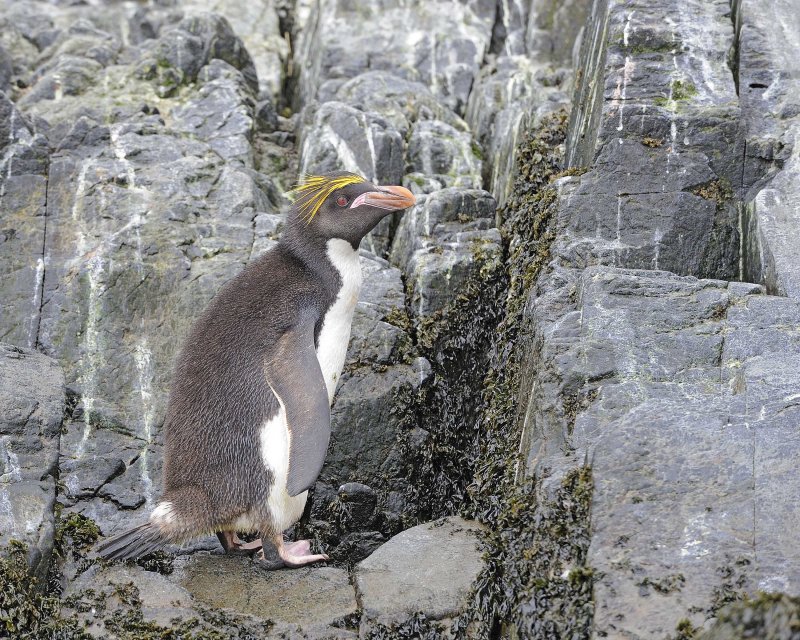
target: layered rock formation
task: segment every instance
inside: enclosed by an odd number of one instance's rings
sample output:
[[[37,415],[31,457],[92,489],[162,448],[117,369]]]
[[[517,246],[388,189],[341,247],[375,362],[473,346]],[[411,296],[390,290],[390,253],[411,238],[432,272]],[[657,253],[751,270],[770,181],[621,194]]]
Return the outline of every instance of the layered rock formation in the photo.
[[[52,613],[50,625],[77,634],[128,637],[133,632],[221,633],[225,637],[713,637],[736,625],[750,604],[722,608],[759,590],[786,594],[751,604],[759,621],[796,607],[800,562],[793,536],[800,319],[798,208],[798,19],[790,1],[764,7],[748,0],[195,1],[146,5],[0,2],[0,534],[25,544],[24,558],[42,584],[49,576],[48,599],[29,601]],[[284,194],[300,173],[347,169],[383,184],[405,184],[419,203],[403,215],[388,219],[363,242],[364,279],[343,378],[333,408],[333,442],[299,532],[313,535],[334,561],[329,566],[263,575],[246,561],[216,556],[213,536],[135,565],[100,566],[85,559],[95,522],[104,536],[144,521],[159,493],[163,415],[176,351],[198,311],[250,259],[269,249],[281,232]],[[12,625],[36,623],[23,604],[6,607]],[[21,547],[11,545],[0,574],[8,581]]]

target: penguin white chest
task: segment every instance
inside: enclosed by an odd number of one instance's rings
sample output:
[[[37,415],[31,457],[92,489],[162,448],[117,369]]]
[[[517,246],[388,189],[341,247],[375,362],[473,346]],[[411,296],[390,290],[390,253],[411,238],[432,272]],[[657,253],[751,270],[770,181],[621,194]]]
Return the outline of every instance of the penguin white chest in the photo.
[[[341,281],[341,287],[334,302],[325,313],[316,351],[329,396],[329,402],[332,402],[338,381],[345,361],[351,330],[352,319],[362,281],[362,277],[358,252],[354,250],[349,242],[339,239],[332,239],[327,242],[327,256],[339,274]]]

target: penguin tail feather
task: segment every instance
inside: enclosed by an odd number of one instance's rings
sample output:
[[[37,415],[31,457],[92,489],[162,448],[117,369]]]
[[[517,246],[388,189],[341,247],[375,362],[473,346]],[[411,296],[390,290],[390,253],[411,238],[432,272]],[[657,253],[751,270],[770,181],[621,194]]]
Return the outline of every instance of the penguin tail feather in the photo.
[[[159,528],[151,523],[151,521],[123,532],[104,541],[96,547],[96,553],[101,557],[108,560],[121,560],[134,559],[154,552],[162,548],[170,542],[162,533]]]

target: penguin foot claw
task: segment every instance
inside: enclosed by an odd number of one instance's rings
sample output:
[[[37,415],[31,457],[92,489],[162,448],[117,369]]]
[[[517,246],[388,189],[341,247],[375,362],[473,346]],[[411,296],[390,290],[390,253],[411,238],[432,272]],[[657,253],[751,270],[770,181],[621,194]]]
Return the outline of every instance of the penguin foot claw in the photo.
[[[252,556],[261,551],[263,547],[261,539],[258,539],[251,542],[244,542],[240,540],[235,532],[229,531],[223,531],[216,533],[227,555],[241,555]]]
[[[267,557],[264,552],[263,548],[252,556],[253,562],[261,568],[270,571],[280,569],[286,566],[284,562],[281,558]]]

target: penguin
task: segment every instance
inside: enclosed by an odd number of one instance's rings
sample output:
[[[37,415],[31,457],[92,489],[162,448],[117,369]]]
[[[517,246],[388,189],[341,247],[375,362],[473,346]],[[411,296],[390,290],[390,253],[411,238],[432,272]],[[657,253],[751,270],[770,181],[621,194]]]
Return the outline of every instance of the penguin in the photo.
[[[378,186],[353,173],[340,172],[305,177],[293,191],[294,200],[278,243],[223,286],[193,326],[176,362],[165,420],[165,448],[162,495],[146,523],[101,542],[96,551],[105,559],[131,559],[153,552],[169,543],[179,543],[214,532],[228,554],[250,554],[270,568],[276,565],[264,557],[264,543],[275,546],[278,566],[297,567],[329,559],[323,554],[312,554],[308,540],[285,543],[282,533],[302,516],[309,491],[321,471],[330,438],[330,408],[345,359],[352,319],[361,283],[358,248],[363,237],[390,213],[415,205],[414,195],[402,186]],[[236,535],[243,530],[261,535],[261,539],[245,544]]]

